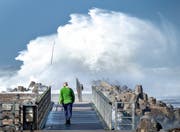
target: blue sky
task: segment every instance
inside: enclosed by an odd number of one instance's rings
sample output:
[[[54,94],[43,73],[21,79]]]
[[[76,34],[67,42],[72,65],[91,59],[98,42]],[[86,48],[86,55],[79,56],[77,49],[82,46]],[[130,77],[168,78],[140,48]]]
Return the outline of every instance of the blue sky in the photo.
[[[160,23],[160,18],[159,13],[163,15],[163,17],[172,23],[175,28],[179,31],[180,27],[180,18],[178,12],[180,12],[180,0],[174,0],[173,1],[167,0],[153,0],[149,1],[141,0],[134,1],[130,0],[31,0],[27,1],[23,0],[0,0],[0,54],[1,52],[0,61],[0,68],[7,68],[9,67],[14,68],[18,68],[22,64],[14,59],[18,54],[18,52],[24,50],[27,44],[30,40],[34,39],[39,36],[49,35],[57,32],[57,28],[61,25],[67,24],[70,18],[69,15],[73,13],[81,13],[85,14],[88,13],[88,10],[94,8],[99,8],[103,9],[123,12],[134,16],[152,21],[156,23]]]

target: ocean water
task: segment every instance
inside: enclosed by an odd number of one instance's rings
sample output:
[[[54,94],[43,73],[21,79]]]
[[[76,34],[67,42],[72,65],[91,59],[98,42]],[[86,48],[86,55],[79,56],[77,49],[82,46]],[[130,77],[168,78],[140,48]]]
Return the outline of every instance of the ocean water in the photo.
[[[169,97],[158,97],[157,99],[162,101],[166,103],[166,104],[170,104],[175,108],[180,108],[180,96],[173,96]]]
[[[160,100],[166,103],[166,104],[170,104],[175,108],[180,108],[180,96],[175,96],[171,97],[158,97],[157,100]],[[92,94],[88,93],[82,95],[83,101],[88,102],[92,101]],[[59,94],[52,94],[51,96],[51,100],[56,103],[57,103],[59,98]],[[77,94],[75,94],[75,101],[78,102]]]

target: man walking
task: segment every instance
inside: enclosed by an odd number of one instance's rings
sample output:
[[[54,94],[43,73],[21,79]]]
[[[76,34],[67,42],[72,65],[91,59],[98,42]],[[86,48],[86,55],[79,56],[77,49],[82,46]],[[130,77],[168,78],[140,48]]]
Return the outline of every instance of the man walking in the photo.
[[[75,100],[75,96],[73,91],[72,89],[68,87],[68,83],[66,81],[63,85],[63,86],[60,91],[59,102],[60,103],[63,105],[64,109],[65,116],[66,120],[65,124],[71,124],[71,121],[70,121],[72,114],[72,106]]]

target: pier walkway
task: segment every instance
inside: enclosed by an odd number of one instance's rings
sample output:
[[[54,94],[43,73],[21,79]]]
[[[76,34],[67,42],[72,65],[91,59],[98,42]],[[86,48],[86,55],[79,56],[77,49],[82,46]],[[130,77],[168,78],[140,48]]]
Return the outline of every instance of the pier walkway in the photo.
[[[101,121],[97,115],[96,111],[93,108],[91,103],[87,102],[83,102],[79,103],[78,102],[73,105],[73,113],[71,121],[71,125],[65,125],[64,122],[65,124],[64,112],[61,106],[54,105],[52,109],[47,118],[47,120],[45,124],[44,130],[80,130],[98,130],[103,131],[105,126],[104,126],[102,121]]]

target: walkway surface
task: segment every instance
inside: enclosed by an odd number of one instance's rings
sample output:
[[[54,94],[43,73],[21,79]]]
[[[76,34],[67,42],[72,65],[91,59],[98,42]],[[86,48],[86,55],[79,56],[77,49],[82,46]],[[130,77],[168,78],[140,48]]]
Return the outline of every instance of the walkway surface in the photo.
[[[63,111],[62,107],[55,105],[54,105],[52,110],[48,116],[45,126],[44,130],[98,130],[103,131],[104,129],[104,127],[102,123],[98,117],[96,113],[92,107],[91,103],[83,102],[81,103],[75,103],[73,106],[73,113],[71,121],[71,125],[64,125],[65,121],[64,115],[64,111]]]

